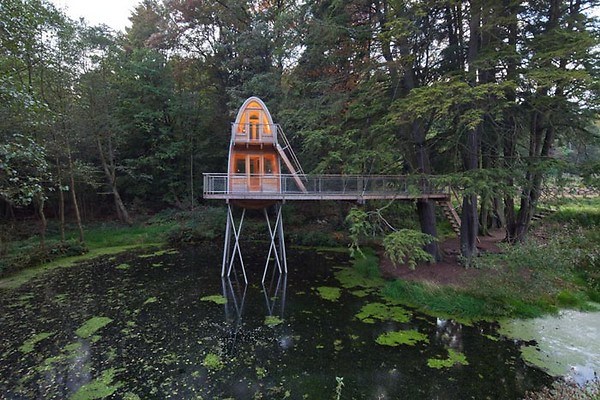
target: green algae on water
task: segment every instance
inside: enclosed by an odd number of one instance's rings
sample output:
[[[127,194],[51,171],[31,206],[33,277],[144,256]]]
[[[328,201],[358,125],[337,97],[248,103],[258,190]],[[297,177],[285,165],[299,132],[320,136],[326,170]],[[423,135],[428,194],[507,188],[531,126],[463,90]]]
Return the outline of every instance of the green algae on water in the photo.
[[[113,383],[114,375],[121,370],[119,370],[112,368],[102,372],[101,376],[81,386],[70,399],[73,400],[83,400],[102,399],[112,395],[116,392],[118,388],[123,384],[119,382]]]
[[[273,327],[278,325],[282,323],[283,321],[284,320],[276,316],[266,316],[265,319],[264,323],[266,326]]]
[[[219,370],[223,369],[224,365],[221,359],[220,359],[219,355],[212,353],[208,353],[205,357],[203,363],[204,367],[205,367],[210,371],[219,371]]]
[[[88,320],[79,328],[75,331],[76,335],[84,339],[89,338],[93,335],[98,331],[113,321],[112,319],[107,317],[97,316],[98,317],[93,317]]]
[[[143,303],[144,305],[154,303],[158,301],[156,297],[151,297],[149,298]]]
[[[405,330],[403,331],[395,331],[387,332],[382,334],[376,339],[376,343],[381,345],[392,346],[394,347],[402,344],[407,345],[414,345],[419,342],[423,342],[428,343],[429,341],[426,335],[419,332],[415,330]]]
[[[127,263],[124,263],[117,265],[115,268],[119,270],[128,270],[130,267],[131,266]]]
[[[340,298],[341,294],[341,289],[336,287],[332,287],[322,286],[317,288],[318,293],[320,297],[326,300],[332,301],[334,302],[336,301]]]
[[[428,359],[427,363],[428,367],[438,369],[449,368],[455,365],[467,365],[469,364],[467,360],[465,355],[462,353],[449,348],[448,351],[448,357],[445,359],[438,359],[436,358]]]
[[[208,295],[210,296],[205,296],[200,299],[201,301],[214,302],[214,303],[222,305],[227,303],[227,299],[224,296],[220,295]]]
[[[376,320],[385,321],[392,321],[404,323],[405,322],[409,322],[412,316],[410,312],[399,306],[390,306],[380,303],[368,303],[361,308],[360,312],[356,314],[356,317],[363,322],[368,323],[375,323]]]
[[[36,334],[29,339],[25,341],[21,347],[19,347],[19,349],[22,353],[26,354],[32,352],[36,344],[45,339],[53,335],[55,333],[46,332],[42,332],[37,334]]]
[[[347,289],[359,288],[368,289],[376,289],[382,287],[385,283],[383,279],[379,277],[375,277],[371,278],[365,276],[359,271],[354,268],[342,268],[335,272],[335,276],[342,286]]]

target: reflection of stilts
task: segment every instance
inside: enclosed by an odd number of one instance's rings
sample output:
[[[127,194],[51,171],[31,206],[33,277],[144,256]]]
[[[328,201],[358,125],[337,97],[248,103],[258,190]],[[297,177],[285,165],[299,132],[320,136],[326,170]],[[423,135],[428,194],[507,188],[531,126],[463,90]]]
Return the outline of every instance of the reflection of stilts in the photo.
[[[244,278],[246,285],[248,282],[245,267],[239,243],[246,210],[244,207],[237,228],[235,221],[231,204],[228,204],[227,217],[221,277],[230,276],[235,259],[239,258]],[[266,260],[262,281],[264,283],[269,266],[271,255],[274,254],[275,265],[280,274],[287,274],[287,266],[282,211],[282,204],[278,202],[275,206],[275,220],[272,225],[267,207],[263,211],[267,224],[270,240],[270,244],[268,254]],[[231,239],[232,235],[234,239],[233,249],[231,249]]]
[[[247,289],[247,285],[243,285],[243,291],[240,284],[236,281],[237,294],[230,277],[226,278],[222,278],[222,288],[223,296],[227,301],[224,306],[225,308],[225,312],[226,322],[229,322],[235,319],[237,325],[241,325],[243,311]],[[232,319],[232,310],[235,314]],[[234,309],[231,309],[232,305]]]
[[[262,286],[268,312],[268,315],[271,316],[275,313],[278,300],[280,309],[279,316],[282,320],[284,318],[284,314],[286,298],[287,282],[287,274],[279,274],[276,285],[274,285],[274,280],[275,272],[274,270],[269,287],[267,288],[263,282]],[[273,286],[276,288],[273,291]]]
[[[229,333],[231,344],[231,350],[232,352],[235,348],[237,340],[242,327],[242,319],[247,289],[247,285],[243,284],[243,291],[239,282],[236,280],[236,285],[235,290],[230,277],[222,278],[222,288],[223,296],[227,301],[224,305],[226,324],[230,325]]]

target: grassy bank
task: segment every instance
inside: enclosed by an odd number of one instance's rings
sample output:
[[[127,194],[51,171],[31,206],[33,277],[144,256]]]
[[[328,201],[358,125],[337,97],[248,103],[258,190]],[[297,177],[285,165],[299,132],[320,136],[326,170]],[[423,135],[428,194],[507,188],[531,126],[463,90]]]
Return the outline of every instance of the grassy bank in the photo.
[[[66,232],[64,241],[61,240],[56,226],[50,225],[45,245],[41,248],[39,236],[33,235],[24,239],[5,242],[0,262],[0,288],[15,287],[44,272],[62,266],[68,266],[78,261],[89,259],[102,255],[113,254],[134,248],[164,245],[167,241],[170,233],[177,228],[177,223],[172,220],[158,220],[151,219],[129,226],[113,222],[97,222],[88,224],[84,227],[85,243],[80,243],[77,239],[78,233],[74,227],[70,226]]]
[[[449,316],[472,320],[511,317],[531,318],[555,312],[560,308],[572,308],[584,310],[597,310],[600,302],[600,218],[600,198],[573,200],[561,205],[558,211],[533,227],[529,239],[524,243],[516,245],[505,245],[502,254],[484,254],[478,259],[476,272],[459,287],[442,286],[426,283],[397,280],[386,284],[382,291],[386,296],[436,315]]]

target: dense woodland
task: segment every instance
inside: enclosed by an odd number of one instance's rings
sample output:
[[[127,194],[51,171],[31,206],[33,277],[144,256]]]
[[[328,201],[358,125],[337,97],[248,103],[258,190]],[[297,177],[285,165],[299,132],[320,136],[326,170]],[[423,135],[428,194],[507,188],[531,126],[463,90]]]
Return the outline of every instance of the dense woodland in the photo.
[[[476,235],[493,226],[506,228],[508,241],[523,241],[547,176],[561,172],[576,174],[593,186],[600,172],[598,145],[599,35],[598,0],[422,0],[303,0],[145,0],[131,13],[131,26],[124,33],[71,20],[45,0],[0,0],[0,217],[6,221],[36,217],[44,231],[47,218],[78,221],[112,215],[129,224],[137,211],[170,207],[189,209],[201,202],[202,172],[225,172],[230,126],[241,103],[252,94],[262,98],[288,135],[306,171],[325,173],[399,174],[432,174],[455,188],[462,198],[461,252],[468,258],[476,253]],[[424,200],[416,204],[423,232],[435,234],[435,204]]]

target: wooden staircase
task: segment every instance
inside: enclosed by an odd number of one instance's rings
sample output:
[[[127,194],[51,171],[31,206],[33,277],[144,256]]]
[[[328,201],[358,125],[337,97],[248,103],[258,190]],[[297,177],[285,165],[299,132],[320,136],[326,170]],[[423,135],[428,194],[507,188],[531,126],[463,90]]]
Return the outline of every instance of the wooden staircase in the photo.
[[[457,235],[460,235],[461,220],[456,210],[453,206],[451,201],[449,199],[448,201],[440,202],[441,207],[444,214],[450,223],[452,228]]]
[[[531,219],[532,222],[541,220],[542,219],[551,214],[552,214],[557,211],[557,210],[550,208],[538,208],[535,213]]]

